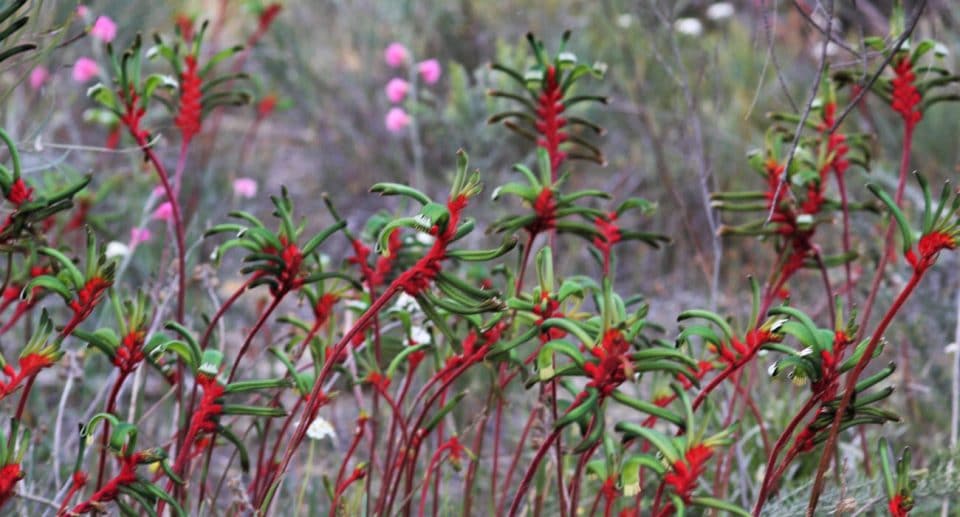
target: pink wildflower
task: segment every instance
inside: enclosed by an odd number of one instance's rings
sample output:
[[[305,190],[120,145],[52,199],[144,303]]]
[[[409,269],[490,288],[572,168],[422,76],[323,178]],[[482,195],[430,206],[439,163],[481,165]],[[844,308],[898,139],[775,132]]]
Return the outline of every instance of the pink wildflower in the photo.
[[[428,84],[435,84],[439,79],[441,75],[441,66],[436,59],[431,59],[421,62],[417,65],[418,71],[423,80]]]
[[[73,66],[72,76],[73,80],[79,83],[84,83],[95,77],[99,74],[99,67],[96,61],[87,57],[82,57],[77,60]]]
[[[117,30],[116,24],[109,17],[101,15],[95,21],[89,33],[94,37],[106,43],[110,42],[115,38]]]
[[[136,227],[131,229],[130,238],[130,248],[133,248],[142,243],[148,241],[152,238],[152,234],[148,228],[138,228]]]
[[[173,211],[172,206],[170,202],[164,202],[157,207],[151,216],[153,220],[172,221]]]
[[[387,65],[394,68],[405,65],[410,60],[410,54],[406,47],[399,43],[395,42],[387,46],[384,55]]]
[[[258,186],[256,180],[249,178],[238,178],[233,181],[233,190],[235,195],[244,198],[252,198],[257,195]]]
[[[403,79],[397,78],[392,78],[387,84],[385,88],[386,94],[389,100],[394,103],[399,103],[406,97],[409,87],[409,83]]]
[[[46,68],[42,66],[38,66],[32,70],[29,76],[29,84],[32,90],[38,90],[46,82],[49,77],[49,72]]]
[[[397,133],[401,131],[408,126],[411,120],[408,114],[403,109],[394,107],[390,109],[385,118],[385,123],[386,127],[390,132]]]

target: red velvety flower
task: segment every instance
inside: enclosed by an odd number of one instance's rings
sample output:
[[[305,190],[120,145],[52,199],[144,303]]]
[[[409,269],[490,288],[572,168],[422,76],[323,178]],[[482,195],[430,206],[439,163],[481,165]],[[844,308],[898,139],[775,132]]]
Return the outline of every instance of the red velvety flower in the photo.
[[[22,479],[25,475],[21,469],[19,464],[13,463],[0,467],[0,507],[13,496],[14,487],[18,481]]]
[[[908,517],[910,509],[913,505],[909,505],[902,495],[898,494],[889,500],[888,507],[891,517]]]
[[[956,249],[957,243],[956,239],[947,233],[936,231],[932,232],[922,236],[917,244],[917,249],[919,256],[912,250],[908,250],[905,255],[908,262],[919,272],[927,269],[935,263],[936,258],[940,251]]]
[[[922,98],[915,84],[916,77],[913,71],[913,64],[907,56],[898,60],[894,66],[895,77],[891,80],[892,90],[891,108],[901,115],[908,129],[912,129],[922,118],[922,113],[917,107],[920,103]]]
[[[199,131],[201,126],[202,108],[201,102],[202,94],[202,82],[197,69],[197,61],[195,56],[189,54],[185,59],[185,68],[180,77],[180,104],[178,113],[174,121],[176,125],[181,131],[185,141],[191,140]]]
[[[34,189],[32,188],[28,188],[22,178],[17,178],[11,185],[6,197],[10,202],[19,207],[22,204],[31,200]]]
[[[664,482],[672,487],[685,503],[689,503],[691,499],[699,477],[704,471],[706,461],[712,456],[713,448],[699,443],[686,451],[684,458],[675,461],[670,472],[665,475]]]
[[[630,368],[630,362],[627,356],[630,346],[624,338],[621,331],[617,329],[610,329],[604,335],[600,344],[590,349],[591,354],[598,359],[597,363],[587,362],[584,366],[584,370],[592,379],[587,386],[596,387],[604,397],[610,394],[627,379],[627,372]]]

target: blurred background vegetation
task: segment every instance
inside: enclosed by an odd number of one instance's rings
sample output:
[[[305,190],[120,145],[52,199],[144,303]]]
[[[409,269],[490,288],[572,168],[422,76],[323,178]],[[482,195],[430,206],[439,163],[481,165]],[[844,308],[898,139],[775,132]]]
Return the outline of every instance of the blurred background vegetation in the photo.
[[[251,52],[246,66],[255,100],[274,94],[280,99],[278,110],[263,121],[249,147],[243,139],[256,117],[256,105],[224,112],[219,134],[200,145],[185,183],[188,220],[193,237],[242,203],[230,194],[231,178],[255,177],[263,193],[275,194],[285,184],[314,229],[330,223],[319,196],[326,191],[356,227],[378,208],[395,206],[365,192],[374,181],[408,181],[414,165],[414,149],[407,135],[388,132],[383,119],[391,105],[383,91],[388,79],[406,73],[386,66],[382,51],[391,41],[407,45],[416,60],[436,58],[444,71],[438,84],[423,88],[419,100],[405,105],[418,122],[426,191],[445,192],[456,149],[465,148],[490,189],[508,178],[513,162],[533,162],[531,145],[487,120],[501,105],[484,93],[505,80],[487,68],[491,60],[519,66],[531,59],[523,37],[529,30],[554,47],[565,29],[574,31],[570,47],[583,61],[604,61],[609,74],[590,91],[609,96],[610,104],[589,114],[608,131],[599,141],[609,164],[569,163],[572,185],[605,189],[618,200],[637,195],[659,203],[659,211],[638,225],[670,235],[674,243],[660,252],[630,247],[620,258],[621,291],[637,288],[653,299],[651,314],[672,335],[679,310],[716,304],[722,310],[739,317],[749,310],[747,274],[764,275],[772,256],[768,247],[748,239],[716,242],[707,214],[704,192],[764,187],[743,159],[749,150],[760,147],[770,111],[792,111],[791,103],[801,107],[814,80],[823,38],[793,5],[817,2],[735,1],[730,16],[709,16],[713,1],[533,0],[482,2],[443,0],[288,0],[270,31]],[[110,129],[84,120],[86,88],[70,81],[70,65],[95,46],[70,19],[76,8],[74,1],[41,2],[31,26],[44,52],[0,73],[4,124],[24,147],[26,169],[74,175],[93,172],[92,192],[110,193],[111,200],[92,215],[103,230],[124,241],[132,217],[148,218],[143,204],[155,179],[142,171],[139,152],[100,152]],[[896,444],[915,446],[918,466],[946,447],[949,426],[950,344],[956,319],[953,299],[959,279],[956,254],[947,254],[890,335],[885,354],[898,360],[898,389],[894,399],[906,423],[881,430]],[[176,14],[226,20],[213,46],[243,43],[256,28],[255,2],[239,0],[149,1],[105,0],[87,4],[119,23],[118,45],[123,46],[139,32],[171,31]],[[917,130],[912,164],[934,182],[955,178],[960,164],[960,106],[942,103],[926,115]],[[890,187],[895,178],[900,131],[892,112],[874,98],[846,122],[846,129],[876,132],[875,161],[869,176],[855,168],[849,176],[854,199],[867,200],[866,181]],[[838,2],[837,32],[857,49],[862,35],[886,35],[891,1]],[[960,42],[954,1],[930,1],[917,30],[948,45],[947,69],[957,70]],[[866,214],[853,219],[865,277],[871,278],[880,218]],[[162,253],[163,239],[156,239],[139,252],[131,267],[142,279],[170,257]],[[840,48],[830,48],[831,69],[861,70],[865,63]],[[22,81],[39,63],[48,67],[53,79],[42,91],[33,91]],[[478,212],[482,224],[513,207],[487,200]],[[712,301],[710,284],[718,248],[722,254],[719,296]],[[591,266],[584,250],[581,259],[564,259],[568,271]],[[764,400],[765,411],[775,416],[789,400]],[[254,207],[244,200],[244,207],[265,216],[270,204],[263,195]],[[812,271],[794,284],[800,294],[818,279]],[[884,308],[899,280],[894,275],[878,303]],[[176,144],[160,139],[158,148],[173,161]],[[160,134],[173,124],[161,119]]]

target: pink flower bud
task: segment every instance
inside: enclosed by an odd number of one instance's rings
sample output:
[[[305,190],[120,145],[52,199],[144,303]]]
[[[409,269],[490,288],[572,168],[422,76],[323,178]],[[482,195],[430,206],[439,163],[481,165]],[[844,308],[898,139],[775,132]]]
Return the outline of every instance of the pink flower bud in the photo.
[[[410,54],[406,47],[399,43],[395,42],[386,47],[384,55],[387,65],[394,68],[405,65],[410,60]]]
[[[82,18],[86,18],[89,14],[89,10],[87,6],[83,5],[78,5],[76,11],[78,16]]]
[[[117,30],[116,24],[108,17],[101,15],[96,19],[90,32],[92,36],[106,43],[110,42],[115,38]]]
[[[157,207],[153,213],[151,217],[153,220],[172,221],[173,215],[173,210],[172,206],[170,202],[164,202]]]
[[[391,132],[398,133],[408,126],[410,122],[410,117],[403,109],[394,107],[390,109],[385,118],[385,124],[387,129]]]
[[[34,90],[38,90],[46,82],[49,77],[49,73],[47,69],[42,66],[38,66],[32,70],[29,76],[29,83],[30,87]]]
[[[96,61],[87,57],[82,57],[77,60],[73,66],[72,76],[73,80],[79,83],[84,83],[95,77],[99,74],[99,67]]]
[[[253,179],[249,178],[236,178],[233,183],[233,191],[236,196],[246,198],[252,198],[257,195],[258,187],[257,182]]]
[[[130,249],[134,248],[141,243],[149,241],[152,237],[152,234],[148,228],[132,228],[130,235]]]
[[[430,59],[422,62],[417,65],[418,71],[423,80],[428,84],[435,84],[439,79],[441,75],[441,67],[439,63],[436,59]]]
[[[385,90],[389,100],[394,103],[399,103],[405,98],[408,92],[409,86],[408,82],[399,78],[392,78],[387,84]]]

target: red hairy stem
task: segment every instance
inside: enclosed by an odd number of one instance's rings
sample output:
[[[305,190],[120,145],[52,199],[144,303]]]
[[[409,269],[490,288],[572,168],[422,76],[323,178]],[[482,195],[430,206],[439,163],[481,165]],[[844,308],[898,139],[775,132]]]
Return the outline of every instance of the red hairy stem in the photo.
[[[556,461],[557,488],[559,501],[560,517],[566,517],[567,499],[566,489],[563,479],[563,465],[562,442],[563,438],[561,433],[556,439],[554,445]],[[556,422],[559,418],[557,404],[557,381],[555,376],[550,382],[550,404],[553,421]],[[553,361],[555,366],[555,358]]]
[[[728,366],[710,381],[697,395],[692,403],[692,407],[694,411],[704,402],[711,392],[732,374],[737,372],[752,359],[756,352],[755,350],[739,358],[733,363]]]
[[[185,247],[184,226],[180,209],[179,202],[174,195],[165,170],[154,152],[148,147],[148,143],[144,139],[137,142],[144,150],[155,169],[160,179],[166,196],[171,205],[171,211],[177,248],[178,274],[177,315],[177,322],[181,324],[184,320],[184,310],[186,283],[185,258]]]
[[[496,393],[497,403],[494,420],[494,433],[493,454],[491,470],[491,498],[490,509],[495,508],[497,499],[497,480],[499,472],[499,460],[502,425],[502,421],[504,406],[504,395],[502,390],[491,388],[491,393]],[[498,384],[505,374],[506,370],[506,365],[500,364],[497,380]]]
[[[353,438],[346,454],[341,463],[336,479],[334,496],[329,513],[330,517],[336,517],[339,498],[341,494],[341,488],[347,488],[342,485],[347,465],[355,452],[359,443],[362,439],[367,421],[367,417],[361,416],[357,423]]]
[[[247,351],[251,342],[282,300],[286,293],[282,292],[274,295],[270,304],[260,317],[248,334],[236,356],[226,381],[229,384],[233,380],[242,358]]]
[[[771,451],[771,446],[767,430],[761,413],[751,395],[757,377],[755,369],[748,382],[748,385],[745,390],[740,384],[736,384],[735,388],[745,402],[745,407],[750,410],[757,423],[763,444],[765,453],[769,454]]]
[[[599,440],[586,451],[580,455],[573,477],[570,482],[570,492],[569,515],[574,516],[578,515],[578,508],[583,472],[589,460],[593,455],[598,447],[603,443],[603,440]],[[591,427],[597,424],[595,416],[591,421]]]
[[[97,479],[95,487],[97,491],[102,487],[105,468],[107,450],[107,446],[109,435],[109,421],[105,420],[102,428],[101,439],[100,443],[101,447]],[[116,408],[116,401],[120,390],[128,374],[125,371],[121,370],[108,396],[105,412],[109,414],[113,414]]]
[[[888,326],[919,283],[925,270],[921,268],[915,270],[906,286],[903,288],[874,331],[864,353],[852,371],[848,375],[843,397],[838,407],[826,442],[823,450],[833,450],[838,437],[840,424],[853,395],[857,380],[873,356],[875,350]],[[819,463],[808,508],[808,512],[812,513],[815,509],[824,483],[824,475],[832,457],[828,454],[823,454]]]
[[[894,97],[894,110],[901,114],[904,120],[904,126],[897,191],[895,195],[895,203],[898,207],[902,207],[902,200],[909,168],[912,145],[914,127],[919,120],[918,116],[912,114],[915,106],[918,101],[915,96],[916,92],[915,87],[911,92],[912,78],[906,84],[900,83],[899,90]],[[875,302],[887,263],[894,251],[895,242],[893,238],[894,230],[894,225],[891,219],[885,237],[886,246],[876,269],[877,272],[873,280],[870,291],[864,305],[860,328],[856,340],[860,340],[870,320],[870,316]],[[895,69],[899,76],[903,73],[902,66],[905,61],[910,64],[905,58]]]
[[[387,487],[391,486],[391,482],[398,463],[394,458],[394,453],[393,449],[399,424],[395,415],[391,417],[391,429],[388,437],[386,454],[384,457],[384,471],[383,475],[382,486]],[[405,377],[404,382],[397,400],[398,405],[402,405],[409,388],[412,383],[414,370],[411,367]],[[382,514],[383,507],[387,502],[388,493],[384,490],[377,499],[375,515]],[[406,442],[406,437],[402,437],[398,445],[398,449],[397,454],[404,454],[403,444]]]
[[[508,490],[510,488],[512,480],[522,454],[524,445],[534,423],[537,419],[540,409],[535,407],[531,412],[527,422],[524,427],[508,468],[507,474],[501,489],[502,497],[497,507],[497,515],[503,515],[503,506],[506,502],[509,495]]]
[[[422,483],[419,506],[418,509],[418,517],[425,517],[426,502],[428,498],[428,491],[430,487],[429,481],[431,472],[435,469],[437,469],[441,462],[442,449],[438,449],[432,457],[424,474],[424,479]],[[435,499],[434,506],[436,506],[437,502]],[[435,479],[439,478],[439,475],[434,477]]]
[[[722,476],[725,465],[732,465],[734,449],[733,447],[729,447],[724,454],[720,455],[716,467],[716,472],[713,489],[715,498],[725,499],[723,493],[725,492],[727,479]],[[743,379],[742,370],[738,370],[732,382],[735,391],[731,394],[727,409],[727,413],[722,425],[723,428],[729,428],[732,423],[738,404],[742,399],[736,396],[744,393],[742,382]],[[742,421],[746,406],[745,400],[744,403],[740,408],[740,421]]]
[[[478,363],[471,356],[454,370],[446,375],[439,375],[443,370],[433,377],[445,380],[422,407],[421,411],[415,423],[409,430],[410,436],[407,442],[408,454],[403,456],[403,461],[399,463],[401,473],[405,465],[409,463],[406,487],[407,494],[404,513],[410,513],[410,502],[409,498],[417,460],[422,443],[426,436],[422,427],[428,411],[440,398],[444,397],[450,385],[455,381],[468,369]],[[399,486],[401,476],[397,476],[394,492],[386,510],[392,509],[392,503]],[[411,447],[413,452],[411,461],[406,463]],[[473,356],[482,356],[483,348]]]
[[[753,510],[754,515],[758,515],[764,504],[772,487],[776,480],[774,476],[777,458],[784,447],[792,436],[795,430],[800,424],[806,416],[816,405],[819,401],[820,395],[812,395],[802,407],[798,413],[793,417],[779,437],[768,457],[765,471],[765,475],[761,485],[761,490]]]
[[[288,443],[284,457],[277,470],[277,479],[280,479],[288,466],[294,453],[302,441],[309,423],[315,415],[322,401],[322,389],[323,381],[332,369],[336,359],[351,342],[355,335],[362,331],[371,323],[374,316],[384,308],[401,289],[399,284],[395,281],[385,291],[360,317],[351,329],[347,331],[337,344],[331,350],[315,382],[306,404],[302,418],[293,435]]]
[[[34,374],[29,376],[25,385],[19,401],[15,415],[15,420],[20,421],[22,417],[27,401],[35,379],[37,374]]]
[[[72,476],[71,485],[60,506],[56,514],[58,517],[66,514],[66,510],[76,494],[86,485],[87,479],[86,474],[81,471],[76,471]]]
[[[199,344],[201,351],[206,350],[209,340],[218,321],[224,316],[226,312],[241,296],[253,282],[262,277],[265,273],[262,271],[258,270],[237,289],[218,309],[211,319],[200,340]],[[195,383],[191,391],[191,395],[187,407],[186,415],[192,415],[195,407],[199,385]],[[182,447],[182,443],[178,443],[178,447]]]
[[[508,515],[512,517],[516,515],[524,495],[529,488],[529,486],[541,462],[549,449],[562,432],[563,428],[555,428],[541,445],[535,454],[518,488],[514,498]],[[587,392],[583,390],[574,400],[564,413],[565,415],[577,408],[587,400]]]
[[[562,431],[562,429],[554,429],[536,452],[524,477],[523,477],[515,495],[508,514],[511,517],[517,515],[521,503],[524,495],[527,491],[540,463],[548,452],[550,447]]]
[[[484,407],[480,422],[477,428],[472,446],[472,450],[474,455],[469,464],[464,484],[464,494],[463,515],[470,515],[472,507],[472,492],[476,477],[476,473],[482,456],[485,432],[489,416],[490,409],[495,395],[493,390],[491,389]]]

